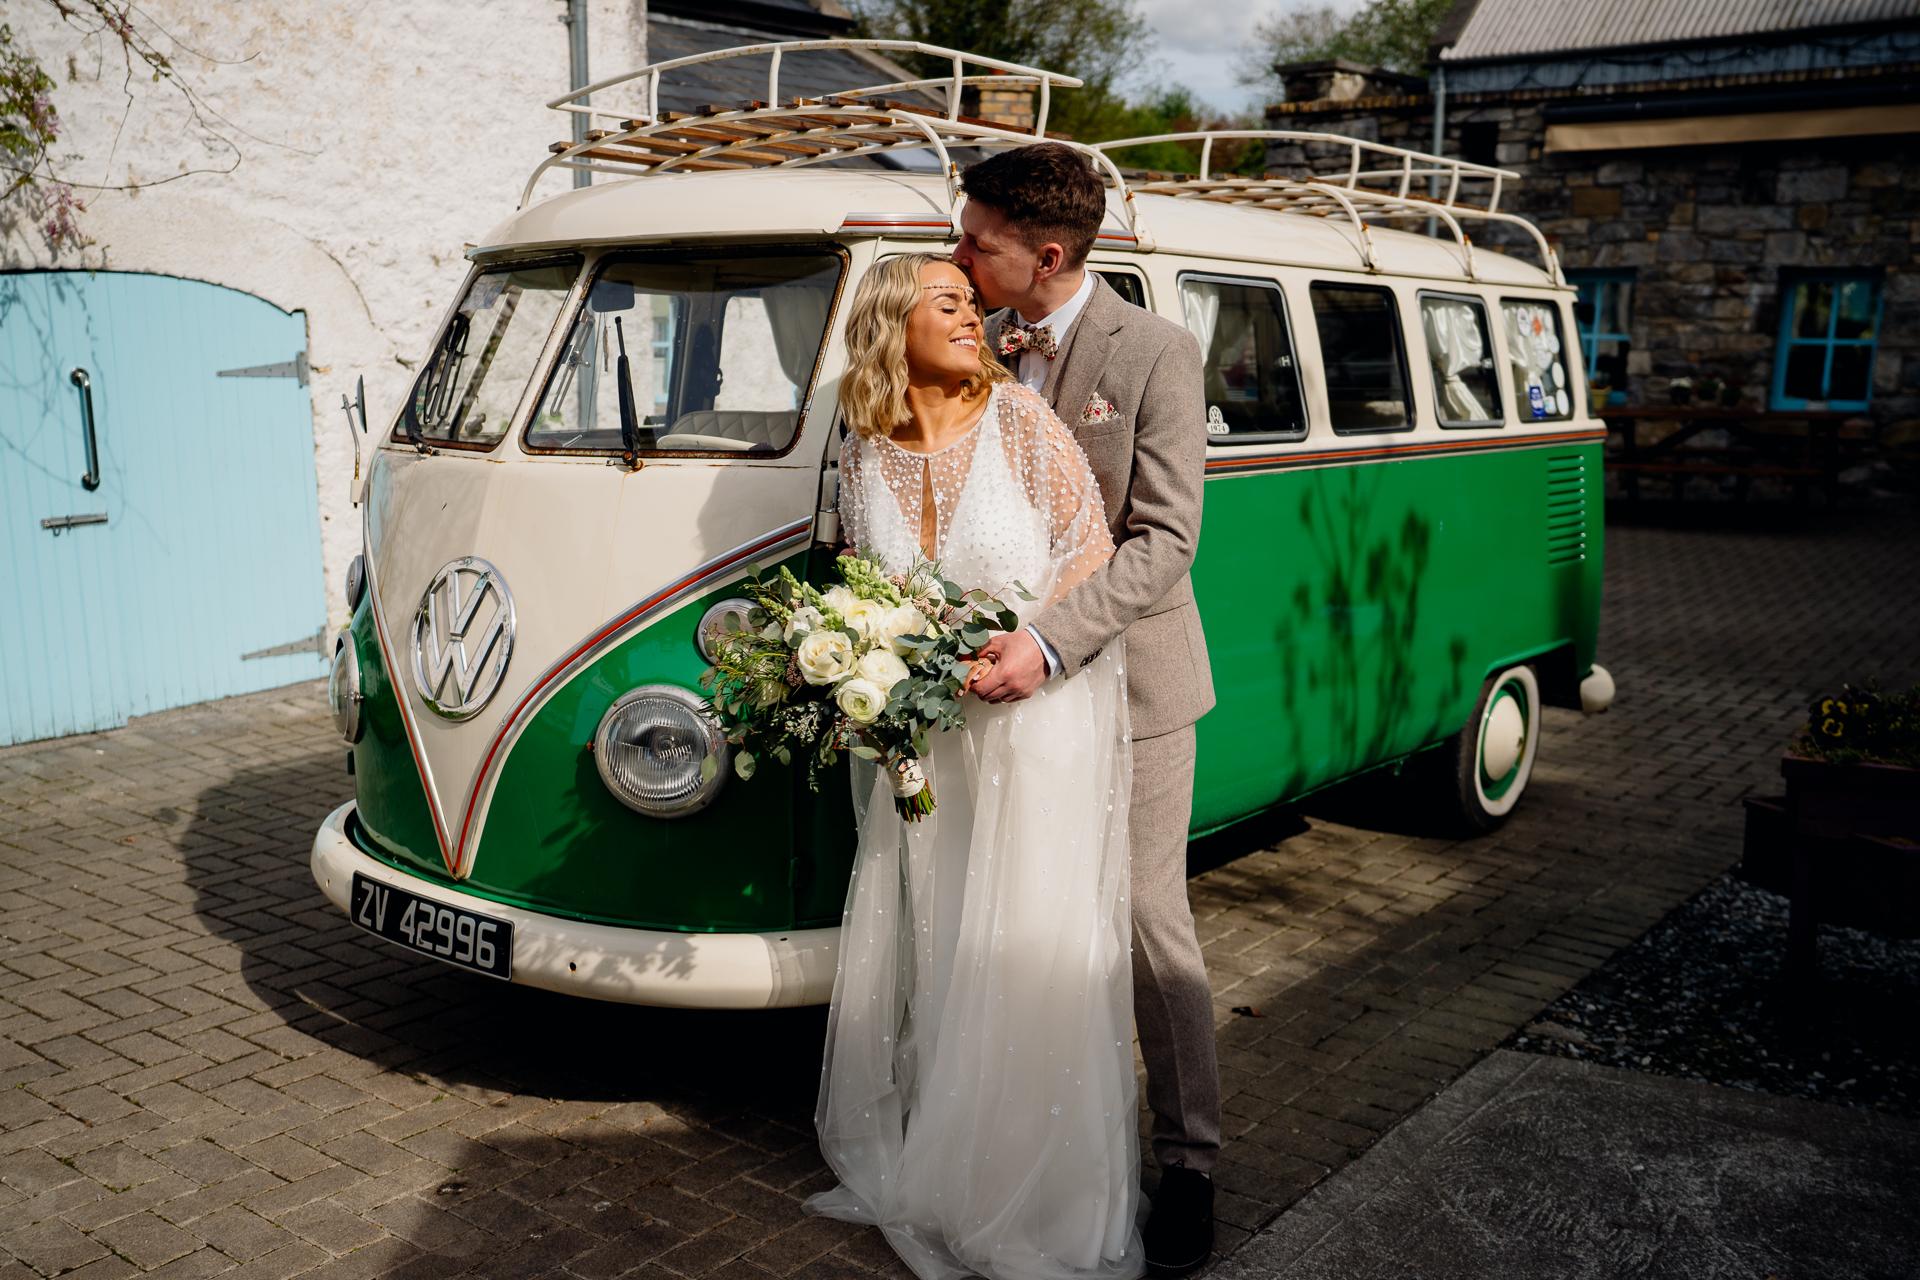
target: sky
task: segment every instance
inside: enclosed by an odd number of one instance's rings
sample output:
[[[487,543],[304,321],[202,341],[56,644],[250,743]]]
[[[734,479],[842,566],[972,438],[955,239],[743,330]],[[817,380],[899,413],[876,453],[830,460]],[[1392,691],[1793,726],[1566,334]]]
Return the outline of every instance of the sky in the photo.
[[[1149,62],[1160,62],[1166,74],[1152,77],[1154,82],[1185,84],[1203,102],[1219,111],[1236,112],[1266,105],[1252,87],[1237,83],[1236,68],[1252,42],[1253,27],[1264,17],[1298,6],[1298,0],[1138,0],[1138,8],[1154,32],[1157,47],[1149,52]],[[1359,8],[1360,0],[1333,0],[1333,7],[1343,12]]]

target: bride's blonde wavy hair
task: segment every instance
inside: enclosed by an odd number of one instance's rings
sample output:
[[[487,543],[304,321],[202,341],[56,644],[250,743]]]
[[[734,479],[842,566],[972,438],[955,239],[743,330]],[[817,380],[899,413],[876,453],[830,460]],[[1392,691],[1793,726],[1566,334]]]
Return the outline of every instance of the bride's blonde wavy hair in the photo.
[[[905,344],[907,320],[925,295],[920,273],[929,265],[953,263],[950,256],[911,252],[887,259],[870,269],[858,287],[845,328],[849,362],[841,383],[840,404],[847,425],[864,439],[887,435],[911,417],[905,396],[908,384]],[[1012,379],[1012,373],[986,349],[983,335],[980,350],[981,373],[963,383],[968,400],[985,393],[994,382]]]

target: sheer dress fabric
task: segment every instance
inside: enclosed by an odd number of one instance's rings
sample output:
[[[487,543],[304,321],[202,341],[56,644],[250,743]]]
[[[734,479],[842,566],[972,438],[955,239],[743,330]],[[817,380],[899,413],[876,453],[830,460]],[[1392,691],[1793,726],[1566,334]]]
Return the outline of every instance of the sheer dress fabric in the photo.
[[[816,1121],[823,1153],[841,1184],[807,1201],[810,1213],[880,1226],[898,1254],[925,1280],[976,1274],[1000,1280],[1128,1280],[1142,1274],[1129,945],[1127,807],[1131,789],[1122,646],[1117,641],[1073,679],[1050,681],[1029,701],[997,706],[967,698],[965,728],[934,735],[926,768],[938,806],[921,822],[903,823],[871,766],[855,772],[861,838],[848,897]],[[923,497],[932,492],[935,555],[949,581],[999,591],[1018,580],[1038,599],[1001,595],[1026,620],[1099,568],[1113,552],[1097,482],[1072,436],[1035,393],[1001,382],[969,434],[942,452],[916,455],[883,439],[846,441],[840,507],[852,544],[898,573],[908,571],[919,548]]]

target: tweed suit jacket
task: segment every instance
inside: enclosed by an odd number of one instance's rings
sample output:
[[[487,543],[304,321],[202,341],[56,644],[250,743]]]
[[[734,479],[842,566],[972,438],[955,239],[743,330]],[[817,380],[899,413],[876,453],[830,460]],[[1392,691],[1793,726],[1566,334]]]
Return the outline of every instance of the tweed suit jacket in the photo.
[[[1092,295],[1064,337],[1041,393],[1078,441],[1097,477],[1116,549],[1111,562],[1033,620],[1033,625],[1056,651],[1068,676],[1088,665],[1115,636],[1125,633],[1131,736],[1142,740],[1182,729],[1202,717],[1215,703],[1209,657],[1189,574],[1201,528],[1206,415],[1199,345],[1184,328],[1125,301],[1096,274]],[[1106,421],[1082,421],[1096,394],[1113,407]],[[988,317],[985,337],[995,345],[1008,311]]]

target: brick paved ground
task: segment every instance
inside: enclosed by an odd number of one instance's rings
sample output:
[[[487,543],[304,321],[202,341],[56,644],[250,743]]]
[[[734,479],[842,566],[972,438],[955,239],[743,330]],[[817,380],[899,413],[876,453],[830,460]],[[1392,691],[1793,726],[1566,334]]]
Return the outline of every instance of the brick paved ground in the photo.
[[[0,1280],[30,1275],[483,1276],[827,1277],[903,1270],[872,1232],[799,1216],[799,1199],[827,1181],[809,1135],[822,1023],[820,1011],[707,1014],[596,1006],[425,966],[359,934],[315,892],[304,865],[311,830],[350,791],[316,685],[141,720],[125,730],[0,752],[0,1144]],[[1553,711],[1529,799],[1501,834],[1461,844],[1394,817],[1377,789],[1356,789],[1194,849],[1213,865],[1192,887],[1219,999],[1229,1138],[1220,1172],[1223,1247],[1232,1248],[1737,857],[1740,794],[1774,784],[1774,758],[1814,688],[1874,671],[1892,682],[1920,677],[1920,529],[1904,519],[1777,534],[1614,530],[1602,651],[1622,690],[1614,712],[1594,719]]]

